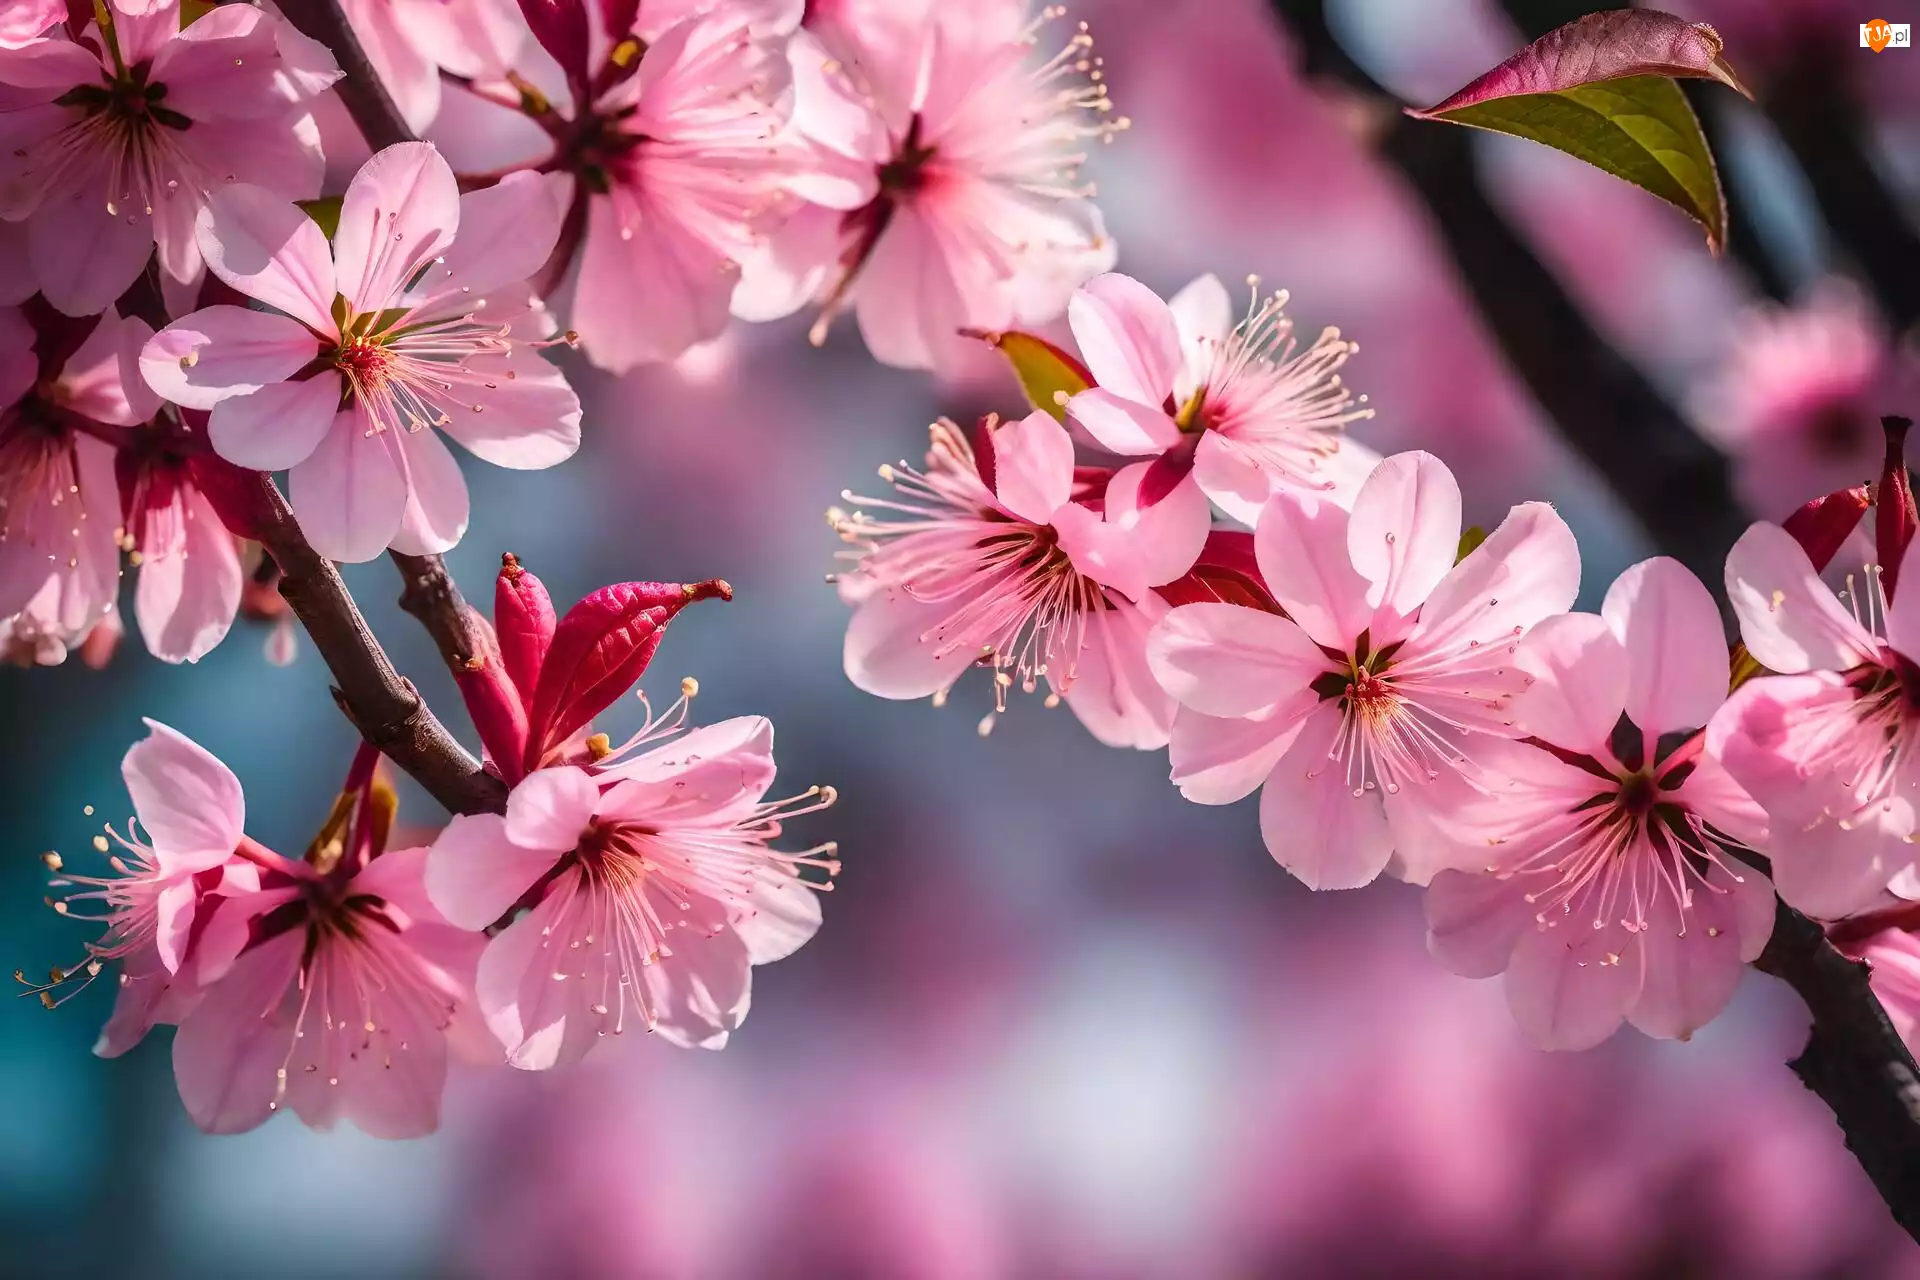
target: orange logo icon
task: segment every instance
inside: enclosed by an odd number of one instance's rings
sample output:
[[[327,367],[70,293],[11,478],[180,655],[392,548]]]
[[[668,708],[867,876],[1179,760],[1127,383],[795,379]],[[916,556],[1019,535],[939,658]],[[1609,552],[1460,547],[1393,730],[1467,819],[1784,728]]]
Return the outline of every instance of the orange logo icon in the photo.
[[[1891,24],[1884,20],[1876,19],[1865,24],[1863,33],[1867,45],[1876,53],[1882,52],[1892,39],[1893,31]]]

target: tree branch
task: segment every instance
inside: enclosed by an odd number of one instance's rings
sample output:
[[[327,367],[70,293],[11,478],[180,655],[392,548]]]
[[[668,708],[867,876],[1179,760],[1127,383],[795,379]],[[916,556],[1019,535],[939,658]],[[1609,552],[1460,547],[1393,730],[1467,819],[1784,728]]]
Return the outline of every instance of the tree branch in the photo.
[[[334,87],[371,150],[378,151],[393,144],[415,140],[415,136],[402,117],[353,32],[337,0],[279,0],[279,11],[302,33],[328,47],[345,75]]]
[[[1835,948],[1818,925],[1780,901],[1774,931],[1755,967],[1785,980],[1803,998],[1814,1018],[1806,1048],[1787,1065],[1833,1112],[1849,1147],[1904,1230],[1920,1241],[1920,1070],[1868,984],[1869,964],[1850,959]]]
[[[497,777],[487,773],[435,717],[412,684],[399,675],[371,632],[334,565],[312,548],[271,476],[251,472],[250,533],[259,540],[281,570],[280,592],[306,629],[335,678],[334,699],[369,744],[382,751],[452,813],[503,812],[507,789]]]
[[[472,614],[440,555],[416,556],[390,550],[389,555],[402,574],[404,587],[398,601],[401,607],[420,622],[431,635],[450,670],[460,671],[483,647],[472,626]]]

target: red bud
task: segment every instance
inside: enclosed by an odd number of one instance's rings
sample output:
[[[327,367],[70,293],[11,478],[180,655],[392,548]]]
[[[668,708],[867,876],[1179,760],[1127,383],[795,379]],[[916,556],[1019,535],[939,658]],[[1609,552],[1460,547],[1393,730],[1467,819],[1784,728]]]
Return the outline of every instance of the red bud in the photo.
[[[477,652],[454,671],[457,686],[488,756],[510,787],[524,777],[523,761],[527,749],[528,723],[524,700],[511,679],[493,629],[473,611],[469,610],[468,628],[478,647]]]
[[[566,75],[570,86],[581,88],[587,84],[588,54],[590,35],[589,20],[583,0],[519,0],[519,7],[536,39],[555,60]]]
[[[1784,528],[1806,552],[1816,571],[1824,570],[1857,526],[1872,501],[1869,486],[1863,485],[1839,490],[1805,504],[1784,522]]]
[[[731,599],[731,586],[717,579],[698,584],[628,583],[605,587],[580,602],[559,622],[543,663],[529,721],[528,768],[536,767],[546,752],[561,744],[632,687],[643,675],[668,623],[685,605],[706,598]]]
[[[530,706],[558,619],[549,596],[540,580],[522,566],[512,553],[504,553],[496,584],[494,623],[502,663],[514,686],[518,689],[522,703]]]
[[[1902,560],[1920,519],[1916,514],[1915,500],[1904,458],[1904,441],[1913,422],[1905,417],[1887,416],[1881,420],[1886,436],[1886,454],[1876,499],[1876,553],[1881,566],[1883,586],[1890,599],[1895,591]]]

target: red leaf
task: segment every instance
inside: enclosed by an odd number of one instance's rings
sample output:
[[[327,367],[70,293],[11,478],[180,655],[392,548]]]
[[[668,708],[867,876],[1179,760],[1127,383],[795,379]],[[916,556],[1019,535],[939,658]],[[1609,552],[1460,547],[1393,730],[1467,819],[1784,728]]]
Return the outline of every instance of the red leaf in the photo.
[[[579,603],[557,625],[541,671],[529,721],[528,768],[535,768],[548,751],[560,745],[631,688],[642,676],[668,623],[684,606],[703,598],[731,599],[731,587],[718,579],[697,584],[629,583],[602,588]]]
[[[1785,521],[1783,527],[1801,546],[1818,572],[1824,570],[1857,526],[1871,502],[1869,486],[1863,485],[1836,491],[1806,503]]]
[[[469,610],[469,629],[480,649],[454,672],[458,688],[488,755],[510,788],[524,776],[523,760],[527,750],[528,722],[525,704],[502,659],[499,642],[491,626]]]
[[[1155,589],[1170,605],[1220,602],[1237,604],[1275,613],[1283,612],[1268,590],[1257,564],[1251,533],[1228,530],[1215,530],[1209,535],[1200,557],[1191,571],[1180,579]]]
[[[519,0],[519,6],[535,38],[560,66],[572,86],[586,86],[590,33],[589,20],[583,0]]]
[[[1895,591],[1902,560],[1920,522],[1910,478],[1904,459],[1904,441],[1913,423],[1907,417],[1889,416],[1881,419],[1886,436],[1886,449],[1882,475],[1876,497],[1876,553],[1880,563],[1884,589],[1890,599]]]
[[[504,553],[496,584],[494,622],[502,663],[523,704],[531,704],[558,619],[549,596],[540,580],[522,566],[513,553]]]

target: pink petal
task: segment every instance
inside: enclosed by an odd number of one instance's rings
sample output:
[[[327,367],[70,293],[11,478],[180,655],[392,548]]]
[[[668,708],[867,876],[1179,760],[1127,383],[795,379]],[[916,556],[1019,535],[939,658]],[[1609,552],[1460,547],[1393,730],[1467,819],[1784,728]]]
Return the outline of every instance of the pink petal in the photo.
[[[456,815],[433,843],[425,867],[426,892],[433,905],[447,921],[463,929],[481,930],[497,922],[539,878],[550,870],[563,852],[570,849],[582,828],[576,826],[565,844],[542,848],[515,843],[507,834],[506,819],[494,814]]]
[[[197,122],[211,118],[241,118],[265,121],[285,116],[290,102],[282,91],[283,77],[277,42],[278,21],[257,9],[222,6],[204,15],[163,46],[151,65],[148,82],[167,86],[164,106]]]
[[[1732,998],[1744,971],[1738,922],[1731,900],[1706,888],[1693,889],[1692,906],[1684,921],[1670,891],[1656,891],[1647,913],[1647,928],[1637,937],[1645,969],[1640,995],[1628,1014],[1633,1025],[1652,1037],[1684,1039],[1718,1015]]]
[[[1144,405],[1159,405],[1169,397],[1183,362],[1180,335],[1168,305],[1136,279],[1110,272],[1088,281],[1077,290],[1068,304],[1068,320],[1081,354],[1097,385],[1122,398]]]
[[[735,717],[695,729],[610,770],[606,776],[615,783],[600,802],[600,814],[640,821],[713,824],[740,821],[761,801],[775,777],[772,724],[762,716]]]
[[[290,319],[237,306],[217,305],[191,314],[167,327],[147,342],[140,355],[140,370],[148,385],[164,398],[189,408],[212,409],[223,400],[281,382],[311,363],[320,350],[319,340],[303,326]]]
[[[1753,963],[1765,949],[1775,928],[1778,906],[1774,888],[1769,878],[1753,867],[1731,861],[1726,865],[1717,865],[1709,873],[1708,879],[1712,887],[1726,891],[1732,924],[1738,936],[1740,957],[1744,963]]]
[[[1429,951],[1448,971],[1469,978],[1488,978],[1506,970],[1522,934],[1535,926],[1534,908],[1525,901],[1525,888],[1517,882],[1491,875],[1444,869],[1433,876],[1425,896]]]
[[[579,272],[573,319],[593,363],[613,372],[623,372],[641,363],[675,358],[691,346],[717,336],[726,327],[734,277],[726,270],[727,258],[674,216],[626,196],[625,214],[612,197],[595,195],[589,199],[588,224]]]
[[[388,146],[374,155],[353,178],[343,199],[334,245],[338,287],[356,313],[373,313],[394,305],[414,273],[452,246],[462,210],[458,188],[450,167],[430,143],[408,142]]]
[[[386,431],[370,433],[362,416],[351,409],[336,415],[333,425],[309,458],[292,467],[289,477],[289,499],[314,549],[330,559],[351,563],[369,560],[384,552],[399,531],[408,504],[408,484],[399,446]]]
[[[1328,757],[1339,737],[1343,716],[1334,703],[1325,703],[1310,715],[1295,742],[1280,760],[1262,788],[1260,808],[1261,831],[1268,850],[1277,861],[1311,889],[1358,888],[1375,880],[1392,855],[1392,838],[1378,795],[1359,792],[1347,782],[1344,762]]]
[[[617,962],[608,959],[615,952],[603,939],[595,946],[584,939],[604,923],[607,908],[594,888],[584,887],[578,870],[561,875],[538,905],[495,938],[482,955],[475,981],[475,997],[489,1027],[505,1046],[510,1065],[523,1070],[542,1070],[577,1062],[599,1039],[600,1020],[591,1007],[604,992],[624,994]]]
[[[372,1137],[393,1140],[424,1136],[438,1127],[446,1070],[445,1022],[454,996],[410,951],[409,935],[378,934],[354,949],[333,941],[322,945],[307,977],[316,1004],[353,1010],[358,1021],[338,1019],[330,1026],[309,1014],[287,1060],[287,1102],[307,1126],[324,1132],[344,1117]]]
[[[263,471],[283,470],[304,463],[321,447],[340,412],[342,380],[337,371],[325,370],[306,380],[270,383],[252,391],[226,397],[212,407],[207,433],[216,453],[237,466]]]
[[[1737,782],[1721,761],[1709,752],[1701,755],[1676,792],[1681,804],[1720,830],[1752,848],[1768,848],[1768,814]]]
[[[1506,973],[1506,991],[1510,1010],[1522,1031],[1541,1048],[1572,1050],[1591,1048],[1612,1035],[1640,994],[1643,968],[1640,948],[1627,946],[1625,931],[1615,925],[1598,932],[1575,920],[1549,928],[1537,926],[1522,930]]]
[[[1318,695],[1305,689],[1287,701],[1244,718],[1216,718],[1182,707],[1175,716],[1170,735],[1170,778],[1189,802],[1211,805],[1231,804],[1249,795],[1260,786],[1296,738],[1308,715],[1319,703]]]
[[[1251,715],[1296,697],[1315,678],[1330,669],[1330,660],[1296,622],[1261,610],[1225,603],[1196,603],[1174,609],[1154,627],[1147,644],[1147,661],[1162,687],[1183,706],[1210,716],[1235,717]]]
[[[558,367],[518,343],[506,354],[477,357],[470,366],[476,374],[487,376],[494,386],[466,386],[461,393],[467,404],[448,406],[449,421],[440,428],[472,453],[491,464],[518,470],[544,469],[572,457],[580,443],[581,406],[577,396]]]
[[[243,584],[243,573],[235,543],[206,498],[196,490],[186,494],[185,540],[179,548],[147,557],[141,565],[135,599],[135,614],[146,646],[156,657],[169,662],[196,662],[220,643],[229,630],[238,610]]]
[[[1023,419],[1003,422],[991,430],[990,437],[994,455],[996,497],[1007,511],[1034,524],[1048,524],[1056,510],[1067,504],[1072,488],[1074,466],[1072,442],[1064,427],[1049,414],[1036,410]]]
[[[1626,702],[1629,678],[1627,653],[1604,618],[1590,614],[1572,613],[1548,617],[1536,625],[1521,643],[1512,661],[1532,682],[1512,703],[1513,718],[1528,734],[1573,751],[1590,753],[1608,742]]]
[[[425,131],[438,114],[441,93],[439,67],[428,57],[426,48],[409,39],[401,28],[392,0],[345,0],[343,7],[368,58],[410,130]]]
[[[804,29],[793,34],[787,48],[793,83],[793,128],[809,140],[840,155],[862,161],[869,173],[891,158],[892,143],[874,99],[811,31]]]
[[[740,259],[741,276],[731,296],[730,309],[735,317],[752,322],[770,321],[790,315],[818,297],[836,269],[845,238],[842,211],[816,204],[802,206]]]
[[[970,321],[958,287],[928,222],[915,208],[898,209],[879,239],[859,278],[856,299],[857,322],[869,351],[880,363],[903,368],[938,368],[942,356],[958,345],[951,333]],[[974,326],[993,329],[993,323]]]
[[[235,851],[244,828],[245,806],[241,783],[219,759],[177,731],[148,718],[149,736],[131,747],[122,763],[122,775],[141,825],[147,830],[155,851],[166,856],[176,870],[197,870],[217,866]]]
[[[1382,462],[1361,488],[1353,506],[1346,539],[1352,566],[1370,584],[1366,599],[1369,606],[1409,617],[1453,567],[1459,545],[1461,525],[1461,495],[1452,473],[1434,456],[1423,451],[1398,454]]]
[[[1729,661],[1720,614],[1705,586],[1677,560],[1658,556],[1632,566],[1618,578],[1607,594],[1601,611],[1624,647],[1628,662],[1627,715],[1651,741],[1666,733],[1703,727],[1726,698],[1729,680]]]
[[[1915,829],[1915,808],[1908,798],[1896,795],[1849,817],[1846,828],[1831,819],[1809,828],[1777,821],[1773,824],[1770,848],[1773,884],[1782,899],[1810,916],[1825,920],[1839,919],[1870,908],[1899,873],[1915,863],[1915,845],[1907,841]]]
[[[335,331],[331,311],[336,291],[335,263],[326,236],[311,218],[281,196],[260,187],[237,183],[215,189],[198,218],[195,233],[209,270],[242,293],[278,308],[319,335],[332,335]]]
[[[1090,613],[1084,623],[1083,646],[1071,663],[1069,680],[1052,682],[1061,690],[1069,708],[1097,740],[1110,747],[1155,750],[1167,744],[1175,711],[1175,704],[1155,680],[1145,658],[1149,621],[1146,611],[1129,603]]]
[[[1256,560],[1271,593],[1315,642],[1346,653],[1373,618],[1367,602],[1368,583],[1351,565],[1348,546],[1349,513],[1330,503],[1285,492],[1274,496],[1262,511],[1255,533]]]
[[[1157,405],[1148,405],[1127,399],[1103,387],[1095,387],[1072,396],[1066,407],[1069,419],[1088,433],[1104,449],[1125,456],[1151,455],[1163,452],[1179,442],[1181,435],[1179,428]]]
[[[1211,530],[1211,512],[1205,497],[1190,475],[1178,481],[1171,490],[1150,505],[1142,505],[1141,494],[1154,465],[1142,461],[1122,467],[1109,480],[1104,497],[1104,522],[1113,533],[1108,554],[1124,549],[1131,562],[1130,575],[1136,577],[1140,588],[1165,585],[1187,574],[1197,562]],[[1119,581],[1112,584],[1137,601],[1146,595],[1143,589],[1126,590]],[[1089,568],[1090,577],[1100,575]]]
[[[458,463],[434,430],[397,433],[405,452],[409,496],[398,532],[394,535],[391,546],[402,553],[418,555],[439,554],[457,545],[467,528],[469,512],[468,491]]]
[[[1174,391],[1177,402],[1190,396],[1210,366],[1214,354],[1230,335],[1235,323],[1233,303],[1222,282],[1214,274],[1205,274],[1192,281],[1169,300],[1168,307],[1173,316],[1185,358],[1183,376],[1178,382],[1191,382],[1196,385],[1176,385]]]
[[[458,235],[442,257],[440,265],[430,270],[422,288],[430,295],[449,294],[474,299],[538,275],[553,250],[573,193],[573,179],[565,173],[540,174],[524,170],[509,174],[496,185],[459,195]]]
[[[178,973],[185,958],[197,904],[198,892],[190,874],[178,874],[161,885],[155,899],[155,923],[154,944],[161,963],[169,973]]]
[[[41,293],[50,304],[67,315],[86,316],[104,312],[136,280],[153,251],[153,223],[142,211],[122,207],[110,214],[100,192],[84,188],[65,197],[52,199],[41,205],[27,223],[29,252]]]
[[[968,603],[969,595],[935,603],[920,602],[900,592],[876,593],[854,612],[844,641],[843,662],[848,679],[862,691],[892,700],[924,698],[950,685],[969,668],[979,652],[978,645],[969,646],[932,633]]]
[[[319,128],[311,116],[297,116],[277,127],[263,129],[256,121],[197,120],[188,135],[194,157],[203,166],[217,173],[224,183],[247,183],[291,201],[313,198],[320,193],[327,164],[321,146]],[[198,248],[198,224],[196,219],[194,238]],[[282,24],[283,37],[292,30]]]
[[[152,335],[152,329],[138,317],[121,317],[111,311],[101,316],[91,333],[60,369],[57,394],[61,405],[95,420],[123,426],[132,426],[147,423],[160,408],[160,398],[147,386],[138,369],[139,352]]]
[[[1830,747],[1822,720],[1844,710],[1858,695],[1838,673],[1816,672],[1801,676],[1756,678],[1736,690],[1709,723],[1706,736],[1707,753],[1722,763],[1735,782],[1751,796],[1763,799],[1772,821],[1785,827],[1805,827],[1823,820],[1830,808],[1852,808],[1850,780],[1836,777],[1832,770],[1804,771],[1800,762],[1815,750]]]
[[[282,1090],[282,1073],[293,1041],[294,1021],[281,1007],[299,971],[304,931],[291,930],[258,946],[241,958],[221,981],[211,987],[180,1026],[173,1043],[173,1066],[182,1102],[198,1127],[209,1133],[236,1133],[255,1128],[269,1118]]]
[[[670,958],[642,969],[640,975],[658,1020],[655,1030],[665,1040],[680,1047],[722,1049],[732,1031],[744,1020],[750,1005],[751,966],[744,942],[728,929],[714,935],[683,940]]]
[[[153,947],[141,948],[124,959],[113,1011],[93,1047],[94,1055],[109,1059],[121,1056],[139,1044],[155,1024],[173,1020],[185,1013],[198,998],[198,990],[186,978],[176,978],[161,965]]]
[[[515,787],[509,799],[505,830],[506,838],[524,848],[563,853],[574,848],[591,823],[601,803],[601,789],[592,776],[576,766],[537,770]]]
[[[1214,431],[1202,433],[1195,450],[1193,477],[1206,496],[1232,519],[1252,528],[1258,525],[1261,513],[1276,487],[1258,461],[1238,444]]]
[[[1759,522],[1750,527],[1728,555],[1725,584],[1748,649],[1759,662],[1774,671],[1790,675],[1813,670],[1845,670],[1873,658],[1878,645],[1818,577],[1806,555],[1795,540],[1777,525]]]
[[[1573,604],[1579,585],[1579,551],[1571,531],[1550,506],[1540,502],[1516,505],[1484,543],[1453,568],[1430,593],[1422,609],[1417,637],[1428,650],[1475,640],[1485,644],[1511,639],[1547,617],[1566,612]]]
[[[745,906],[737,912],[732,927],[746,949],[749,962],[756,966],[787,958],[813,937],[822,923],[821,893],[792,875],[761,870],[747,896]]]

